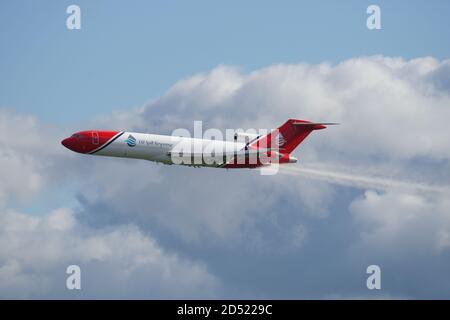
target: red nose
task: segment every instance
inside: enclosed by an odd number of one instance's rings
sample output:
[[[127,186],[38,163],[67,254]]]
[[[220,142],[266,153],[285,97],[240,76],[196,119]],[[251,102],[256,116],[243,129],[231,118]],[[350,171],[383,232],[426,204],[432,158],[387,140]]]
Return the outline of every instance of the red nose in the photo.
[[[78,132],[67,138],[61,141],[62,145],[71,150],[80,153],[90,153],[95,152],[118,137],[119,132],[115,131],[104,131],[91,130],[87,131],[82,131]]]
[[[83,141],[86,139],[82,139],[72,136],[61,141],[61,144],[67,148],[75,152],[82,153],[86,153],[86,141]]]
[[[61,141],[61,144],[67,148],[71,150],[73,150],[75,145],[75,141],[74,141],[75,139],[71,137],[67,138]]]

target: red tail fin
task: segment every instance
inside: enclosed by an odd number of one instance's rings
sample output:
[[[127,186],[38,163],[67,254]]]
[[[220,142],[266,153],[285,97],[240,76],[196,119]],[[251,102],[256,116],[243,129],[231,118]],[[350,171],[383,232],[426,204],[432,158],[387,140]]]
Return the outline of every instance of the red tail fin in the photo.
[[[260,148],[279,148],[280,152],[285,153],[291,153],[312,131],[326,128],[326,125],[330,125],[335,123],[313,123],[304,120],[290,119],[282,125],[282,126],[257,140],[251,143],[249,147]]]

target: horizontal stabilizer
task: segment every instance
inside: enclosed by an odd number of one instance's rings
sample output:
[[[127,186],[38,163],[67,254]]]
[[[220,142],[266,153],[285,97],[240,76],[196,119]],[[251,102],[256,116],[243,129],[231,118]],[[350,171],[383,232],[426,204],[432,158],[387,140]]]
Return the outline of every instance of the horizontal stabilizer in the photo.
[[[299,119],[289,119],[276,130],[271,131],[268,135],[262,137],[250,143],[250,147],[258,148],[261,146],[273,147],[273,144],[283,150],[283,153],[291,153],[312,131],[325,129],[327,125],[335,125],[338,123],[317,123]]]

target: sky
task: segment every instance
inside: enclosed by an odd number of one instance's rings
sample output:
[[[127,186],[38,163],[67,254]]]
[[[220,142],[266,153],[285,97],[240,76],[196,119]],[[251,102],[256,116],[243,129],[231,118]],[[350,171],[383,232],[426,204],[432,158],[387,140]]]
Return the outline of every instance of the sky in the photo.
[[[450,9],[449,1],[379,1],[378,5],[382,7],[382,30],[371,32],[366,27],[368,1],[247,1],[133,1],[127,2],[96,1],[76,1],[82,12],[82,28],[78,31],[69,31],[65,26],[67,17],[66,10],[72,1],[2,1],[0,15],[0,39],[2,47],[2,58],[0,62],[0,104],[24,112],[31,111],[42,119],[65,124],[86,119],[118,109],[124,110],[132,106],[138,106],[157,98],[178,80],[199,72],[205,72],[220,64],[237,66],[248,72],[271,64],[304,62],[313,63],[329,62],[334,63],[356,56],[383,54],[389,56],[400,56],[407,59],[431,55],[439,59],[449,58],[450,46],[444,39],[450,23],[445,15]]]
[[[450,298],[450,201],[450,154],[448,146],[450,109],[450,43],[449,1],[231,1],[1,1],[0,14],[0,298],[138,298],[317,298],[321,299],[376,298],[409,299]],[[176,128],[192,129],[194,120],[202,120],[204,128],[274,128],[290,118],[342,123],[313,134],[294,153],[300,162],[273,176],[263,176],[253,170],[196,169],[132,160],[82,156],[64,149],[59,142],[73,132],[93,128],[170,134]],[[82,290],[66,290],[67,265],[78,264],[82,271]],[[366,289],[366,267],[375,264],[381,266],[382,290]],[[66,7],[76,3],[81,9],[81,30],[66,29]],[[381,9],[381,30],[368,30],[366,7],[376,3]]]

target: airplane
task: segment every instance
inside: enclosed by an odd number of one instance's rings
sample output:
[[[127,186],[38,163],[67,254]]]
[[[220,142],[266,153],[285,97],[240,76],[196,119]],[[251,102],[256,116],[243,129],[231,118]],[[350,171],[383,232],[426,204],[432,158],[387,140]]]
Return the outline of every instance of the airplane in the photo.
[[[334,125],[338,123],[314,123],[309,121],[296,119],[289,119],[282,126],[265,134],[260,135],[252,133],[238,132],[234,133],[234,141],[226,141],[141,133],[124,131],[86,130],[78,132],[61,141],[62,145],[71,150],[78,153],[103,156],[143,159],[166,164],[177,164],[198,167],[213,167],[230,169],[241,168],[256,168],[275,164],[296,163],[297,159],[290,154],[312,131],[324,129],[328,125]]]

